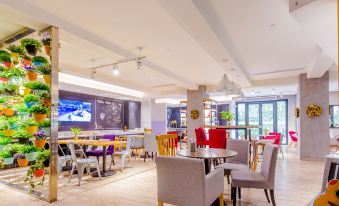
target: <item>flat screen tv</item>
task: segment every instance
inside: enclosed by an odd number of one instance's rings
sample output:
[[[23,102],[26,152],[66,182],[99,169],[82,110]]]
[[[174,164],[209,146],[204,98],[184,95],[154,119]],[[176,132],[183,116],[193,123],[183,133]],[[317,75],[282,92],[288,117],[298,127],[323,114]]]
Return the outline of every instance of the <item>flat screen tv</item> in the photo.
[[[58,121],[63,122],[90,122],[91,120],[91,103],[87,102],[77,101],[64,99],[60,99],[59,102],[59,108],[58,113],[59,111],[58,117]]]

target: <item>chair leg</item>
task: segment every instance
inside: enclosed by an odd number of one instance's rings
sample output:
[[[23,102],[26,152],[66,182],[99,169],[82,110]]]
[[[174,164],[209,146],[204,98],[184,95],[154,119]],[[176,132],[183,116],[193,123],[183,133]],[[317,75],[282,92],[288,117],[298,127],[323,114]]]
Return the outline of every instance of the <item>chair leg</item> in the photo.
[[[238,198],[241,199],[241,188],[239,186],[238,191]]]
[[[229,175],[226,175],[228,184],[230,184],[230,180]]]
[[[74,172],[75,168],[75,165],[73,164],[70,176],[69,180],[69,184],[71,182],[72,176]]]
[[[237,198],[237,188],[235,187],[233,187],[233,206],[236,206]]]
[[[125,157],[123,155],[121,158],[121,170],[123,173],[124,163],[125,161]]]
[[[264,189],[265,193],[268,203],[270,203],[270,200],[268,194],[267,189]]]
[[[145,150],[144,155],[144,162],[146,162],[146,156],[147,152]]]
[[[163,206],[165,204],[163,202],[158,200],[158,206]]]
[[[281,145],[280,147],[280,151],[282,155],[282,159],[284,159],[284,155]]]
[[[101,181],[101,175],[99,166],[99,162],[97,165],[96,163],[96,167],[99,178]]]
[[[224,206],[224,195],[222,192],[219,197],[219,204],[220,206]]]
[[[270,190],[270,195],[272,203],[273,206],[276,206],[274,195],[274,190]]]

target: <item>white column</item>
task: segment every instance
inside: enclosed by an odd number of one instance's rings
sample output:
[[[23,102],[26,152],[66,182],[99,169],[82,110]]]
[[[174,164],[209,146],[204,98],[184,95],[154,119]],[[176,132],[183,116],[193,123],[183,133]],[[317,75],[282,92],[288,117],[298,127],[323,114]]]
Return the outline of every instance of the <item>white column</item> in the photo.
[[[155,101],[153,98],[151,101],[151,124],[152,132],[155,134],[166,134],[167,130],[167,104],[165,103],[155,103]]]

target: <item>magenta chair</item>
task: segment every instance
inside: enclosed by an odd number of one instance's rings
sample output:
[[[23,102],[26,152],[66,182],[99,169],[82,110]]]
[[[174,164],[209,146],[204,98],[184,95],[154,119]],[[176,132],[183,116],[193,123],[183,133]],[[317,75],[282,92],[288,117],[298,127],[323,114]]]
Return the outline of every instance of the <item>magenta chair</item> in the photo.
[[[269,132],[267,136],[266,135],[265,139],[272,139],[276,140],[271,144],[274,144],[278,146],[284,160],[284,156],[283,151],[281,145],[281,133],[279,132]]]
[[[197,147],[204,147],[209,146],[209,139],[208,141],[205,133],[205,132],[203,128],[197,128],[195,129],[196,139]]]
[[[210,129],[209,132],[209,144],[210,148],[217,148],[226,149],[227,144],[226,135],[226,130],[224,129]]]
[[[289,131],[289,135],[291,140],[291,144],[290,142],[289,147],[293,146],[292,145],[292,144],[296,145],[293,147],[296,147],[298,143],[298,136],[297,132],[293,131]]]

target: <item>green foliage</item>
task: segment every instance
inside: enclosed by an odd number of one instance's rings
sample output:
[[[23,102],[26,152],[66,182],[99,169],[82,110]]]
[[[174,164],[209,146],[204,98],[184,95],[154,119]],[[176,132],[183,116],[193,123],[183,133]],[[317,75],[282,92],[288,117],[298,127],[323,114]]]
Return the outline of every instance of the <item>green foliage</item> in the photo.
[[[27,94],[29,95],[25,95],[24,100],[24,102],[38,102],[39,101],[39,97],[33,94]]]
[[[8,120],[8,123],[13,124],[18,124],[19,120],[18,117],[14,116],[12,117],[10,117],[6,120]]]
[[[0,56],[0,62],[2,63],[7,62],[11,62],[11,58],[10,54],[6,53],[8,54],[4,53],[1,53]]]
[[[0,55],[5,55],[10,56],[10,53],[4,50],[0,50]]]
[[[7,48],[7,50],[11,51],[13,53],[17,53],[21,55],[24,55],[25,53],[25,52],[24,48],[20,45],[10,44]]]
[[[40,65],[36,67],[35,66],[35,70],[39,73],[43,75],[49,75],[51,72],[51,65],[48,63],[44,63]]]
[[[44,183],[46,179],[47,173],[48,175],[48,170],[44,168],[44,162],[50,158],[50,151],[48,150],[44,150],[40,152],[38,152],[35,163],[31,165],[27,172],[25,182],[28,182],[30,186],[30,188],[29,192],[32,193],[35,189],[38,186],[42,186]],[[34,173],[36,170],[40,170],[38,169],[44,169],[44,175],[43,176],[40,181],[33,181]]]
[[[223,120],[230,121],[234,119],[234,114],[228,111],[221,111],[220,113],[222,121]]]
[[[10,77],[25,77],[26,75],[24,71],[20,68],[15,67],[13,68],[8,70],[8,73]]]
[[[38,40],[31,38],[25,38],[20,41],[22,46],[22,47],[26,47],[28,45],[34,45],[39,51],[41,47],[42,46],[40,42]]]
[[[48,109],[48,108],[42,105],[35,105],[33,106],[29,109],[29,112],[32,114],[46,114]]]
[[[28,119],[22,123],[22,127],[37,126],[38,126],[38,123],[34,120],[31,118]]]
[[[6,96],[1,96],[0,99],[0,104],[5,103],[8,101],[8,97]]]
[[[7,150],[4,150],[0,151],[0,157],[3,158],[9,158],[13,157],[11,152]]]
[[[17,153],[18,153],[18,152],[23,145],[18,143],[13,143],[15,144],[9,144],[5,146],[4,146],[3,150],[8,151],[12,154],[12,156]]]
[[[0,145],[6,145],[12,142],[12,138],[7,137],[3,137],[1,138],[0,139]]]
[[[39,95],[41,99],[51,99],[51,97],[50,93],[41,93],[43,94]]]
[[[43,45],[50,45],[51,43],[51,38],[50,38],[46,37],[48,38],[43,38],[41,41]]]
[[[2,72],[8,69],[4,68],[6,67],[0,65],[0,72]]]
[[[19,112],[28,112],[28,109],[26,105],[24,104],[19,104],[15,106],[15,110]]]
[[[10,123],[6,120],[0,120],[0,130],[7,130],[11,129]]]
[[[82,129],[77,127],[72,128],[72,126],[70,129],[74,134],[76,136],[79,134]]]
[[[45,63],[43,64],[48,64],[48,62],[47,58],[46,58],[42,56],[34,56],[31,61],[32,61],[32,63],[36,62]]]
[[[32,81],[30,82],[26,82],[28,83],[24,84],[24,87],[29,88],[33,90],[42,90],[49,91],[49,86],[47,84],[40,82],[36,81]]]
[[[3,93],[7,93],[11,94],[17,91],[18,87],[18,85],[10,82],[7,82],[0,84],[0,92]]]
[[[39,123],[39,127],[50,127],[51,125],[51,121],[49,120],[45,120]]]
[[[21,59],[25,59],[29,60],[33,59],[31,57],[25,54],[26,55],[21,56]]]
[[[24,154],[36,152],[39,150],[33,145],[25,145],[21,147],[19,151],[19,153]]]
[[[26,130],[21,129],[16,131],[15,131],[13,136],[15,137],[13,138],[26,139],[33,138],[33,136],[25,131]]]

